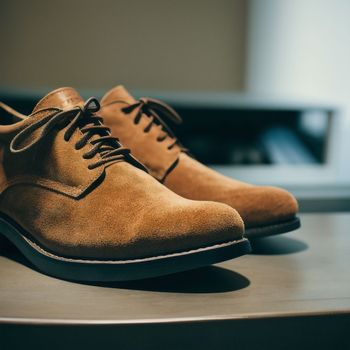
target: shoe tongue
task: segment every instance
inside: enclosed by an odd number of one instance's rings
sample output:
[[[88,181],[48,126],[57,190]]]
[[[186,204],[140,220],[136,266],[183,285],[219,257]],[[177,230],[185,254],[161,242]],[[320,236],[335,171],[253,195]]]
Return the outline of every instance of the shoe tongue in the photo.
[[[65,110],[78,106],[83,106],[84,102],[83,98],[79,94],[75,89],[68,87],[63,87],[65,88],[60,88],[53,91],[48,94],[39,101],[33,110],[32,114],[39,110],[47,108],[57,108]]]
[[[105,105],[112,102],[117,101],[122,101],[131,104],[135,103],[136,101],[133,96],[131,96],[127,90],[121,85],[120,85],[113,88],[107,92],[104,96],[101,101],[101,105]]]

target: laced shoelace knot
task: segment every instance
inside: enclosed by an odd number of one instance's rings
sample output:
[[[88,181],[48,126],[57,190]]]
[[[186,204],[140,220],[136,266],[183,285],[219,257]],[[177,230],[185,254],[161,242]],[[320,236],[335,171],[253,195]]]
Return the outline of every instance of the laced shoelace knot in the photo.
[[[98,100],[92,97],[86,101],[83,107],[78,106],[66,111],[57,110],[51,113],[21,130],[13,139],[10,145],[10,151],[17,154],[28,151],[48,136],[53,129],[67,127],[64,136],[64,140],[68,142],[77,128],[83,135],[74,146],[78,150],[82,148],[89,143],[93,146],[90,150],[83,154],[83,159],[89,159],[93,158],[99,153],[100,159],[94,163],[87,165],[90,170],[104,164],[122,159],[129,155],[130,150],[120,145],[118,138],[111,136],[110,129],[103,124],[103,119],[95,114],[100,108]],[[39,128],[43,128],[39,135],[34,135]],[[29,143],[24,142],[31,138]]]

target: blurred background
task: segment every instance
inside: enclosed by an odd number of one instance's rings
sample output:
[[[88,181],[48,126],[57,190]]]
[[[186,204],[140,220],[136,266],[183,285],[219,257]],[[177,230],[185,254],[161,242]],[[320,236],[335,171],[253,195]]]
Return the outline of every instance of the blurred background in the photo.
[[[0,58],[0,98],[28,114],[37,100],[52,89],[62,86],[72,86],[78,88],[86,98],[90,95],[101,97],[105,91],[118,84],[123,84],[137,96],[148,96],[163,99],[177,109],[184,119],[183,125],[174,129],[181,140],[197,158],[229,176],[253,183],[279,185],[291,190],[300,201],[302,211],[350,211],[350,45],[350,2],[346,0],[243,0],[159,1],[114,0],[86,1],[1,0],[0,31],[2,50]]]

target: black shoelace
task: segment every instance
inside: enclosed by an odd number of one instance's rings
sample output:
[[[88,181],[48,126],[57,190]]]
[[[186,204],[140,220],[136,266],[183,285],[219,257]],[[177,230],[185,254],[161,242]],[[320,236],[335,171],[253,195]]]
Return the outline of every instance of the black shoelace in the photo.
[[[142,114],[146,114],[150,119],[149,123],[147,125],[144,129],[144,132],[149,132],[154,124],[158,124],[162,126],[163,133],[158,136],[157,141],[162,142],[170,136],[174,141],[168,146],[168,149],[172,149],[177,143],[183,150],[185,150],[176,137],[170,128],[167,124],[162,117],[164,117],[176,124],[182,124],[182,119],[176,111],[171,107],[165,103],[161,101],[155,99],[149,98],[140,98],[137,102],[128,106],[123,108],[122,111],[127,114],[128,114],[138,108],[138,112],[136,115],[134,121],[137,125],[142,117]]]
[[[64,139],[68,142],[78,127],[83,135],[75,145],[76,150],[83,148],[88,143],[94,145],[90,150],[83,154],[84,159],[90,159],[99,154],[100,158],[97,162],[90,164],[87,168],[93,169],[101,165],[118,160],[123,159],[130,154],[130,150],[121,146],[116,137],[111,136],[109,128],[104,125],[101,117],[94,115],[100,108],[99,102],[94,98],[89,98],[82,108],[78,106],[66,111],[56,111],[31,124],[19,132],[13,139],[10,145],[10,151],[13,153],[19,153],[27,151],[36,145],[48,136],[53,129],[68,126],[64,134]],[[32,134],[37,130],[43,127],[42,131],[38,136]],[[31,136],[33,137],[30,142],[21,147],[22,144]]]

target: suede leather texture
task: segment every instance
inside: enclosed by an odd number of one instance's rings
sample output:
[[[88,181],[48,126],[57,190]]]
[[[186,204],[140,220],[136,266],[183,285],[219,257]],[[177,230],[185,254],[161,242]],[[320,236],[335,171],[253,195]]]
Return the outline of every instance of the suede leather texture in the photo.
[[[134,121],[138,111],[136,109],[133,113],[126,114],[122,111],[124,107],[128,106],[136,101],[121,85],[107,93],[101,101],[101,109],[100,114],[103,118],[104,122],[121,141],[125,139],[132,147],[132,153],[138,159],[145,165],[151,175],[160,181],[164,179],[168,172],[177,161],[181,151],[180,147],[176,145],[169,150],[169,146],[172,142],[172,138],[168,137],[162,141],[158,140],[159,136],[164,134],[160,125],[153,125],[149,131],[144,131],[149,123],[149,117],[141,118],[137,125]],[[109,101],[114,102],[109,105]]]
[[[127,92],[123,86],[118,86],[108,91],[101,101],[102,108],[100,113],[106,124],[110,127],[113,134],[118,136],[122,143],[131,149],[136,156],[148,169],[151,174],[174,192],[183,197],[194,200],[206,200],[224,203],[236,209],[243,218],[246,227],[259,227],[279,223],[293,219],[298,211],[298,205],[296,199],[287,191],[276,187],[264,186],[255,186],[223,176],[192,158],[178,147],[170,155],[160,141],[155,143],[156,135],[162,131],[159,125],[154,126],[154,133],[144,132],[143,126],[148,124],[150,118],[144,114],[137,126],[133,122],[134,116],[123,112],[125,106],[135,103],[135,99]],[[177,165],[171,168],[169,164]]]
[[[82,155],[93,147],[90,143],[78,150],[73,146],[82,136],[82,132],[77,128],[69,141],[65,141],[63,135],[68,126],[53,130],[47,138],[35,146],[22,153],[12,153],[9,148],[11,141],[22,129],[55,110],[69,109],[83,102],[74,89],[64,88],[54,91],[39,102],[32,115],[11,125],[0,125],[0,212],[14,221],[33,239],[45,249],[57,255],[75,258],[126,260],[151,257],[194,249],[230,241],[241,239],[244,231],[243,221],[237,212],[227,205],[213,202],[199,202],[183,198],[168,189],[147,173],[126,161],[121,160],[89,170],[87,165],[99,159],[100,155],[96,155],[93,159],[84,159]],[[40,128],[33,137],[40,133]]]
[[[262,226],[290,220],[294,218],[298,210],[298,204],[294,197],[287,191],[280,188],[268,186],[255,186],[226,177],[207,167],[190,157],[186,154],[182,153],[177,166],[167,177],[164,184],[173,191],[186,198],[191,198],[199,200],[211,200],[228,204],[239,212],[244,221],[247,228],[250,227]]]

